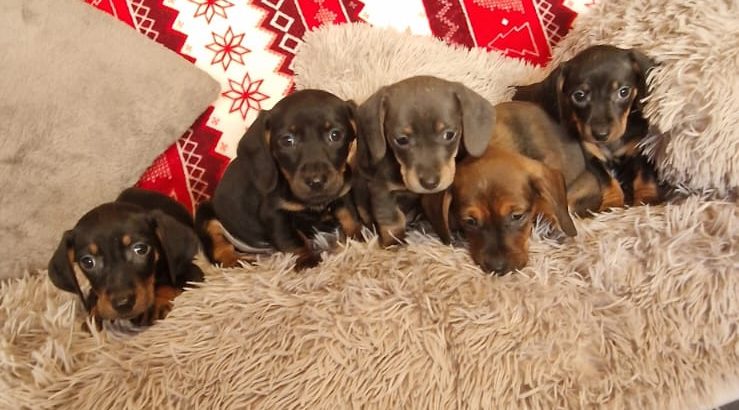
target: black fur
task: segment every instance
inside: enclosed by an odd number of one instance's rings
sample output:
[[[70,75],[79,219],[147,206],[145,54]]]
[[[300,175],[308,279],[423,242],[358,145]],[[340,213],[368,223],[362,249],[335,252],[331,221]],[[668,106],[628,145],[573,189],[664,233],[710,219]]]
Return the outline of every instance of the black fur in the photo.
[[[119,297],[129,301],[131,306],[121,304],[117,315],[122,318],[132,318],[141,312],[129,311],[133,307],[138,306],[136,287],[146,283],[153,276],[153,288],[167,286],[182,290],[188,282],[203,281],[203,272],[192,262],[201,245],[193,230],[192,220],[187,210],[174,200],[161,194],[136,188],[131,188],[122,192],[116,201],[100,205],[85,214],[72,229],[64,233],[57,249],[50,260],[48,269],[51,281],[60,289],[78,294],[88,311],[93,309],[101,295],[113,299]],[[89,281],[92,287],[90,295],[83,294],[75,275],[76,264]],[[88,270],[83,262],[90,262],[94,265]]]
[[[636,204],[643,200],[654,203],[661,199],[664,187],[658,185],[657,173],[653,163],[640,152],[638,145],[649,133],[649,124],[641,112],[642,102],[648,93],[647,74],[657,63],[637,49],[623,49],[608,45],[597,45],[584,50],[552,71],[550,75],[540,83],[517,87],[514,100],[532,101],[541,105],[551,117],[560,122],[571,134],[579,137],[587,150],[591,169],[598,177],[604,187],[609,186],[613,178],[617,178],[623,191],[625,204]],[[649,178],[647,182],[655,185],[660,193],[658,199],[634,198],[634,178],[637,174]]]
[[[271,109],[262,111],[238,144],[236,158],[230,163],[217,187],[211,202],[202,204],[196,214],[196,224],[212,261],[224,263],[215,259],[212,238],[208,238],[206,225],[215,218],[234,237],[254,248],[274,248],[280,251],[298,253],[298,268],[316,265],[320,259],[312,250],[305,239],[313,234],[313,228],[325,221],[325,214],[334,212],[342,208],[354,213],[348,192],[351,182],[351,174],[347,162],[351,148],[356,138],[355,121],[355,104],[321,90],[301,90],[286,97]]]

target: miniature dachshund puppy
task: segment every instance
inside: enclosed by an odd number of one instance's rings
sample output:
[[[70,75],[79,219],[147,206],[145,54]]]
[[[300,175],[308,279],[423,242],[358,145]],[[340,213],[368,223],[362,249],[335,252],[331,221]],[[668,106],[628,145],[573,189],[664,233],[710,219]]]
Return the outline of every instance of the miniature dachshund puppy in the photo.
[[[357,161],[360,177],[354,196],[364,224],[376,226],[381,245],[386,247],[404,241],[407,215],[400,205],[403,201],[413,203],[413,196],[417,200],[418,194],[430,194],[446,190],[453,182],[457,161],[467,156],[478,157],[485,151],[495,123],[495,115],[492,105],[484,98],[462,84],[428,76],[416,76],[381,88],[358,108],[360,139],[358,143]]]
[[[198,207],[195,224],[210,260],[225,267],[235,266],[238,260],[248,260],[256,254],[275,251],[297,253],[297,270],[318,265],[321,256],[314,251],[309,239],[317,229],[330,229],[339,225],[344,236],[357,237],[362,228],[349,193],[351,186],[351,170],[348,163],[356,148],[355,104],[321,90],[300,90],[282,99],[270,110],[263,110],[239,142],[236,156],[228,166],[211,200]]]
[[[479,158],[469,157],[459,163],[453,185],[449,190],[422,198],[423,210],[436,232],[444,243],[451,243],[452,231],[461,230],[468,242],[471,257],[484,271],[502,274],[524,267],[528,262],[528,243],[535,218],[540,215],[555,223],[567,236],[575,236],[577,232],[568,210],[581,215],[599,208],[602,194],[597,178],[587,169],[583,150],[577,139],[570,136],[535,104],[524,102],[509,102],[496,105],[496,127],[486,151]]]
[[[203,271],[192,262],[202,247],[193,229],[192,217],[184,207],[172,199],[161,194],[132,187],[122,192],[115,201],[97,206],[82,217],[73,228],[64,233],[57,249],[49,262],[48,271],[52,283],[59,288],[79,295],[85,308],[99,326],[102,320],[129,319],[135,324],[145,326],[165,317],[171,309],[173,300],[189,282],[203,281]],[[87,279],[91,288],[89,294],[85,295],[78,281],[78,277]]]
[[[647,96],[647,74],[656,63],[636,49],[623,49],[608,45],[598,45],[586,49],[558,67],[542,82],[517,88],[514,99],[540,103],[550,115],[566,127],[569,132],[579,137],[587,152],[592,167],[602,180],[611,186],[604,192],[603,208],[659,203],[662,199],[664,187],[659,185],[655,166],[639,149],[639,144],[648,134],[649,126],[641,111],[643,99]]]

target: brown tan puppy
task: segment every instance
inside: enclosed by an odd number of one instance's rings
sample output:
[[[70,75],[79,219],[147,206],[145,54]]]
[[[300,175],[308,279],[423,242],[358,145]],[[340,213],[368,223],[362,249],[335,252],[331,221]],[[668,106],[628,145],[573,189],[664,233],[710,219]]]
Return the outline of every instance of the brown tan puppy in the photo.
[[[586,169],[583,151],[576,138],[570,137],[539,108],[534,104],[522,102],[508,102],[496,106],[496,127],[486,151],[478,158],[467,158],[458,165],[454,182],[450,190],[422,199],[425,213],[443,242],[450,243],[452,230],[460,229],[468,241],[472,258],[485,271],[500,274],[524,267],[528,261],[528,242],[535,217],[540,214],[555,223],[570,237],[577,234],[568,210],[568,205],[575,213],[583,213],[600,207],[601,190],[596,177]]]
[[[648,133],[649,125],[641,112],[642,101],[647,95],[647,74],[655,65],[654,61],[637,49],[623,49],[608,45],[596,45],[583,50],[570,60],[560,65],[542,82],[519,87],[513,99],[534,102],[541,105],[551,117],[558,121],[573,135],[577,135],[587,151],[591,166],[603,183],[608,183],[609,189],[604,191],[603,208],[622,206],[628,204],[657,203],[663,199],[663,187],[659,185],[656,167],[638,148],[639,144]]]
[[[203,280],[203,272],[193,261],[201,246],[193,229],[192,217],[183,206],[172,199],[159,193],[130,187],[121,193],[115,201],[99,205],[83,216],[72,229],[66,231],[49,263],[48,272],[52,283],[60,289],[77,294],[88,311],[98,324],[102,320],[128,319],[140,325],[150,325],[156,320],[164,318],[172,306],[172,301],[188,283]],[[85,278],[91,288],[89,294],[85,295],[77,279],[78,275]]]
[[[402,242],[405,235],[406,216],[399,206],[400,197],[415,196],[443,191],[450,186],[454,178],[457,161],[462,158],[479,156],[485,151],[495,123],[494,109],[488,101],[462,84],[428,76],[420,76],[410,78],[380,89],[359,107],[358,165],[360,177],[354,194],[364,223],[376,226],[383,247]]]

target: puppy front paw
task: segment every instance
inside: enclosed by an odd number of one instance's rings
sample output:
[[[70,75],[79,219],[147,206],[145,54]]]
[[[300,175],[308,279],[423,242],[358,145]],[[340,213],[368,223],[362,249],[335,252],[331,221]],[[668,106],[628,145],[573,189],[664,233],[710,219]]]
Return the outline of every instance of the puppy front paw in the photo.
[[[633,182],[633,201],[632,205],[653,205],[662,202],[661,194],[659,186],[656,181],[643,178],[641,172]]]
[[[347,231],[343,229],[339,230],[339,238],[338,238],[340,242],[345,242],[349,239],[357,241],[363,241],[364,237],[361,234],[361,225],[355,229]]]
[[[301,271],[305,269],[317,266],[321,261],[321,255],[308,248],[304,248],[297,251],[296,250],[297,258],[295,266],[296,270]]]
[[[406,231],[405,220],[404,215],[401,215],[400,221],[394,223],[389,225],[380,225],[379,227],[380,245],[385,248],[395,245],[400,245],[405,243]]]
[[[233,245],[229,244],[222,244],[213,250],[213,258],[214,262],[219,263],[224,268],[229,268],[237,266],[238,260],[239,262],[239,257]]]
[[[406,235],[405,227],[397,227],[393,228],[380,228],[380,244],[383,248],[387,248],[396,245],[401,245],[405,243],[405,239]]]
[[[173,305],[173,301],[182,291],[171,286],[163,285],[165,286],[160,286],[155,289],[154,302],[148,310],[130,321],[135,325],[140,326],[149,326],[158,320],[165,319],[172,309]]]
[[[621,187],[619,182],[614,178],[612,178],[609,186],[603,190],[601,205],[599,211],[603,211],[610,208],[614,208],[623,207],[625,203],[625,198],[624,193]]]
[[[341,208],[335,212],[341,227],[339,240],[344,241],[348,238],[355,240],[361,240],[362,238],[361,233],[362,225],[354,216],[350,211],[344,208]]]
[[[157,320],[161,320],[165,318],[171,311],[173,306],[172,301],[163,301],[155,303],[153,308],[152,317],[152,322]]]
[[[158,286],[155,291],[155,298],[152,315],[153,320],[160,320],[166,317],[172,309],[173,305],[173,300],[182,292],[181,290],[171,286]]]

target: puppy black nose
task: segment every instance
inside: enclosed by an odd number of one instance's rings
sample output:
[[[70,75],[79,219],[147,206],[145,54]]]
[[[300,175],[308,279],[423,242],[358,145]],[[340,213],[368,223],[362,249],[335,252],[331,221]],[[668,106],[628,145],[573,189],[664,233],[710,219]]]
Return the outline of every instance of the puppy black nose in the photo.
[[[305,183],[311,190],[316,191],[323,189],[327,181],[326,175],[322,174],[320,175],[315,175],[305,178]]]
[[[111,297],[111,305],[117,312],[122,313],[127,313],[131,311],[135,303],[135,295],[132,293],[123,293]]]
[[[481,263],[481,267],[485,272],[489,273],[493,273],[497,275],[502,275],[506,273],[510,270],[505,260],[501,258],[487,258]]]
[[[439,176],[435,175],[434,176],[424,177],[420,178],[420,183],[422,187],[428,190],[431,190],[437,188],[439,184],[440,180]]]
[[[592,133],[594,137],[595,138],[600,141],[605,141],[608,137],[610,133],[610,129],[606,126],[607,127],[592,127]]]

